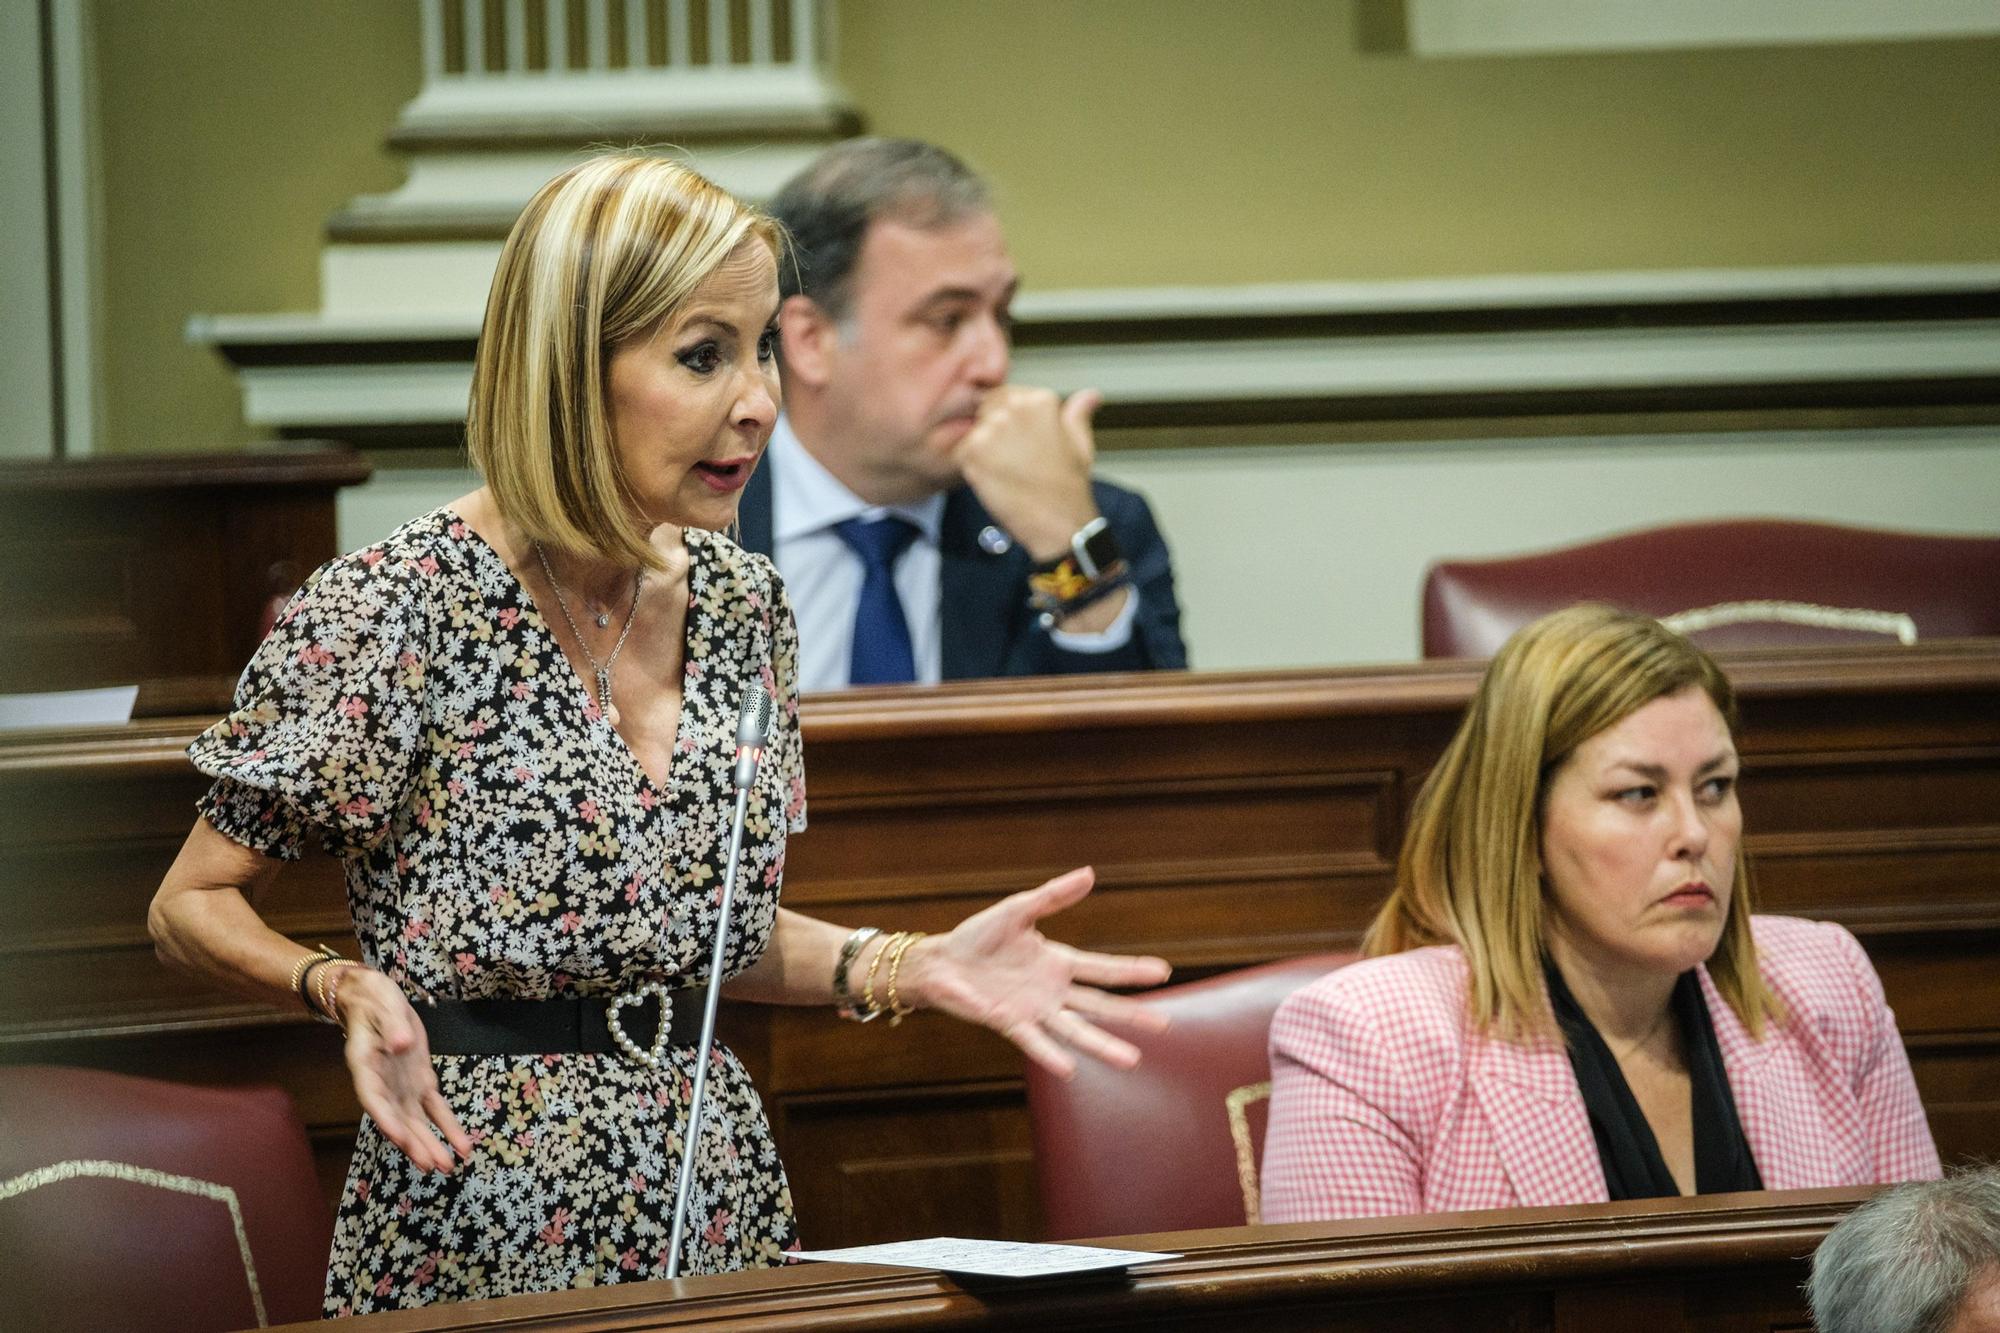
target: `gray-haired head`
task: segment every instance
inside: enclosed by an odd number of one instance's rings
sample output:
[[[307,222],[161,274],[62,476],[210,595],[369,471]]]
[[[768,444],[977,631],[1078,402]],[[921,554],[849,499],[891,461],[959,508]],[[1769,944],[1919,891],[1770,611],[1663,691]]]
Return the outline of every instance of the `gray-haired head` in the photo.
[[[828,149],[782,187],[767,209],[790,233],[791,254],[780,267],[781,296],[804,294],[838,320],[847,314],[851,277],[871,223],[890,218],[920,229],[945,227],[967,216],[991,211],[991,198],[985,182],[960,159],[937,145],[911,139],[864,137],[846,141]]]
[[[1953,1174],[1941,1180],[1901,1184],[1871,1198],[1833,1228],[1814,1255],[1807,1290],[1819,1333],[1947,1333],[1964,1301],[1981,1281],[2000,1280],[2000,1167],[1985,1167]]]

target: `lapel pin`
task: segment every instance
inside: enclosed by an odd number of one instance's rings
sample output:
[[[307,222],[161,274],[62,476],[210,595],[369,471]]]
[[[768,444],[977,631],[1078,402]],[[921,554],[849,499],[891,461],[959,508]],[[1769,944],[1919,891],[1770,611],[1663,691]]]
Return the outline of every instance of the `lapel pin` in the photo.
[[[1001,555],[1007,553],[1013,546],[1011,538],[996,526],[988,525],[982,529],[978,536],[978,545],[989,555]]]

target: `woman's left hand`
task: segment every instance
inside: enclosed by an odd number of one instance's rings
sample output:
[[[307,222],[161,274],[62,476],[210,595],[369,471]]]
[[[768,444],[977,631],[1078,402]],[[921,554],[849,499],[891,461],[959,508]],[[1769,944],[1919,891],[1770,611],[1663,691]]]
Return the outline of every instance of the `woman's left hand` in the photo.
[[[1075,1051],[1120,1069],[1138,1064],[1139,1049],[1099,1027],[1103,1021],[1154,1031],[1165,1029],[1168,1020],[1137,999],[1108,994],[1098,987],[1153,986],[1165,980],[1171,969],[1162,958],[1091,953],[1046,939],[1036,923],[1084,898],[1095,880],[1092,869],[1081,868],[1009,897],[963,921],[947,935],[928,937],[911,946],[903,963],[900,990],[918,1003],[1000,1032],[1038,1064],[1066,1079],[1075,1072]]]

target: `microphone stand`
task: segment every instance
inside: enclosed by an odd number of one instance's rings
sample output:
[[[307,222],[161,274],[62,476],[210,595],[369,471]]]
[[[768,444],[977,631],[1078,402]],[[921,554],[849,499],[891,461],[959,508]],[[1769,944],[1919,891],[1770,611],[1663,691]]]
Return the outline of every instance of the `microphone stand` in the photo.
[[[732,826],[720,901],[702,1024],[698,1045],[669,1243],[667,1278],[676,1278],[680,1274],[683,1230],[690,1198],[720,991],[720,986],[747,813],[747,799],[756,777],[773,718],[772,700],[760,682],[753,682],[746,688],[737,731],[737,758],[731,781],[736,793]]]

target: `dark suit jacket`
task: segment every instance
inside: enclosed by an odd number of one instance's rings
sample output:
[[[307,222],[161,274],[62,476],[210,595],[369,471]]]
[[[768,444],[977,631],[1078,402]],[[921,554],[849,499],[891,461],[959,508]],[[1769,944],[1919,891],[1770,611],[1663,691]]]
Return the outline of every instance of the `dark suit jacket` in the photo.
[[[951,679],[1185,668],[1187,664],[1167,547],[1142,496],[1102,481],[1093,481],[1094,496],[1129,561],[1141,600],[1130,639],[1123,648],[1106,654],[1063,651],[1037,623],[1027,604],[1028,553],[1016,543],[1000,555],[983,550],[978,537],[993,521],[967,486],[948,492],[941,525],[942,675]],[[772,555],[774,460],[768,456],[747,483],[740,505],[741,544],[749,550]]]

